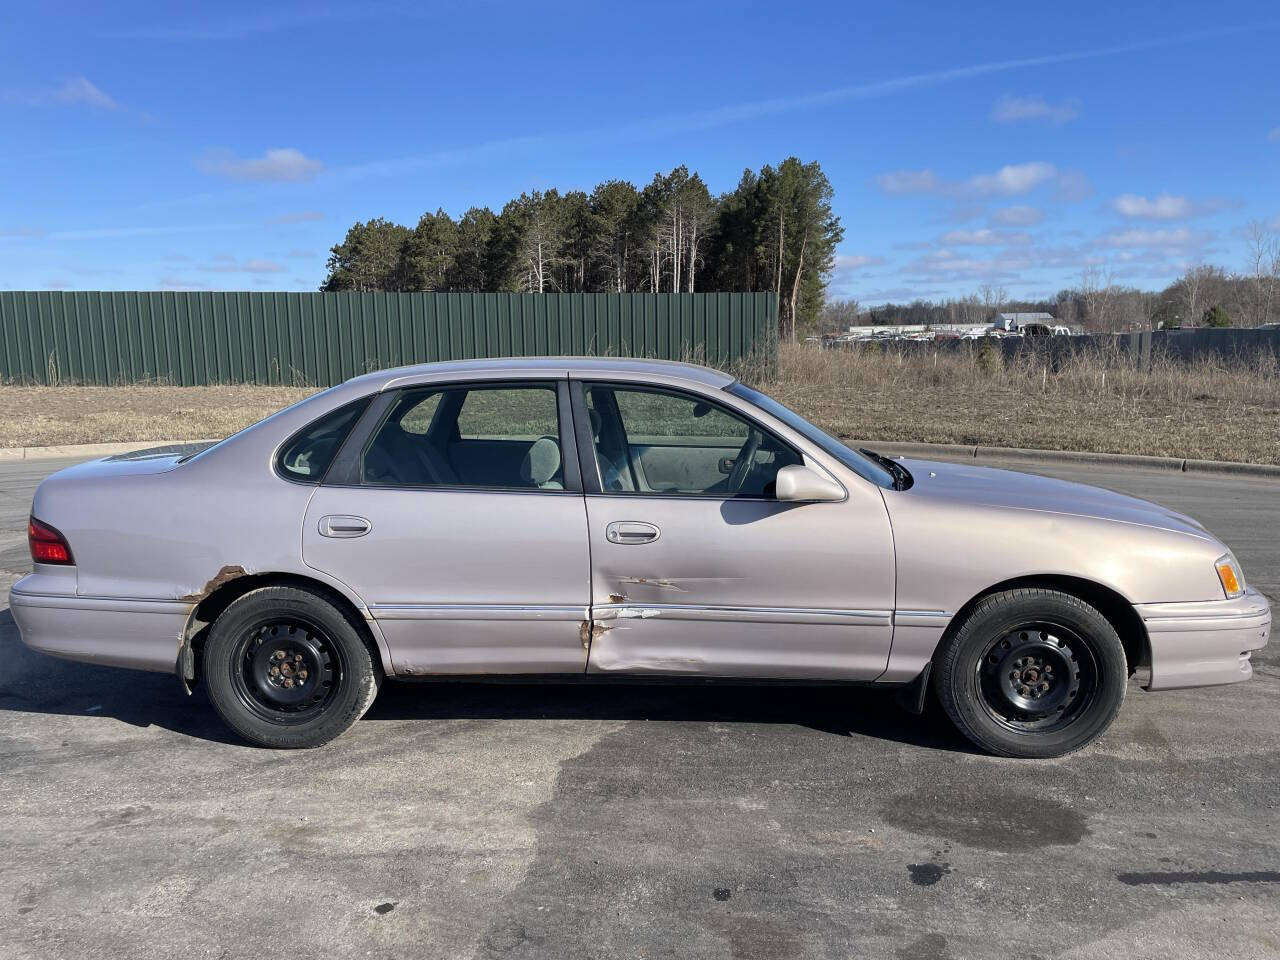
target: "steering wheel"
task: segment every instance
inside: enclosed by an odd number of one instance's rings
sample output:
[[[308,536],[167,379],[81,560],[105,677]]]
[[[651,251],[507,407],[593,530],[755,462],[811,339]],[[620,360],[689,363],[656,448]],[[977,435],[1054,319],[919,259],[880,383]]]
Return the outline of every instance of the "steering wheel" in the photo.
[[[750,427],[747,438],[736,456],[733,467],[726,481],[726,488],[728,492],[736,494],[741,491],[754,464],[755,457],[763,442],[763,435],[761,431]]]

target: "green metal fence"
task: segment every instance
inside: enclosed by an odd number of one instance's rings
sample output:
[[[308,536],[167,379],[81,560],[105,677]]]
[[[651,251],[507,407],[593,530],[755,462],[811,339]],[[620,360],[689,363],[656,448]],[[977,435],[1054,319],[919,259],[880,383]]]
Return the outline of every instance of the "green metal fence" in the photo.
[[[748,360],[772,365],[776,357],[778,300],[772,293],[640,294],[510,294],[167,292],[42,292],[0,291],[0,382],[114,384],[158,381],[183,385],[238,383],[331,385],[370,370],[418,362],[501,356],[594,354],[686,359],[724,368]]]

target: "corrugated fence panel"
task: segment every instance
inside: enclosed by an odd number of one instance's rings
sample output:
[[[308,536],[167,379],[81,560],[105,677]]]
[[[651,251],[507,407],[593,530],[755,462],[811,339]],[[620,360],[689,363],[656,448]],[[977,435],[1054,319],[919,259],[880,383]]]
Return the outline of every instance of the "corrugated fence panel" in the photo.
[[[134,292],[54,292],[0,291],[0,382],[111,384],[163,382],[185,385],[242,383],[331,385],[372,370],[413,363],[484,357],[548,355],[613,355],[688,360],[725,368],[746,361],[772,366],[776,362],[778,301],[774,293],[632,294]]]

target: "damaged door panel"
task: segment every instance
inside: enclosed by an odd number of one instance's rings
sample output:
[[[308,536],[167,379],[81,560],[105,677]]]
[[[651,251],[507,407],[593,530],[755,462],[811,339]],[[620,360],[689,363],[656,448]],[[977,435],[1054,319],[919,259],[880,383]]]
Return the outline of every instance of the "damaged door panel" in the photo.
[[[587,672],[698,673],[723,676],[869,680],[884,673],[890,649],[895,582],[892,537],[883,501],[874,490],[854,490],[848,503],[794,505],[765,500],[588,495],[587,510],[591,543],[593,619],[608,630],[592,639]],[[607,533],[611,522],[641,518],[664,531],[659,539],[639,546],[611,541]]]
[[[397,671],[407,675],[581,673],[585,668],[590,596],[585,515],[574,462],[561,462],[566,447],[554,438],[568,424],[567,389],[551,381],[489,384],[471,389],[445,387],[405,391],[385,402],[385,418],[374,424],[344,483],[325,481],[310,500],[303,523],[303,562],[344,582],[363,599],[387,643]],[[360,536],[333,537],[334,518],[360,518]]]

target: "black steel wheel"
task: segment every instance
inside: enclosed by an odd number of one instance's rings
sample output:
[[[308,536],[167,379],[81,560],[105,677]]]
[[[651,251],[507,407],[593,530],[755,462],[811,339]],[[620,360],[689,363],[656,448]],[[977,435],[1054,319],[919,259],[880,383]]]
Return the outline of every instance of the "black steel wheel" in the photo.
[[[1046,621],[1023,623],[993,639],[976,666],[983,705],[994,720],[1014,730],[1046,732],[1064,728],[1089,707],[1098,684],[1097,659],[1088,640],[1067,625]]]
[[[282,748],[319,746],[346,731],[371,705],[382,679],[380,666],[357,624],[328,598],[310,591],[289,587],[266,587],[251,591],[230,604],[215,621],[203,651],[204,672],[210,699],[223,720],[243,737],[258,745]]]
[[[1124,696],[1128,673],[1123,646],[1113,626],[1099,611],[1073,595],[1045,589],[1020,589],[992,595],[979,602],[940,648],[935,660],[935,689],[946,712],[961,731],[981,748],[1004,756],[1053,757],[1078,749],[1101,735],[1117,713]]]
[[[245,706],[266,721],[283,724],[301,724],[323,710],[340,688],[344,671],[341,650],[315,621],[294,616],[280,619],[268,615],[262,622],[248,624],[236,644],[235,654],[228,662],[231,683]]]

